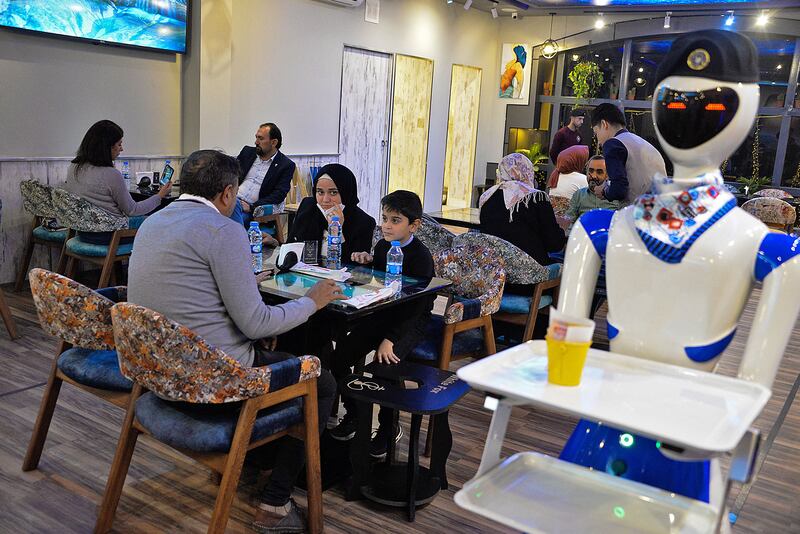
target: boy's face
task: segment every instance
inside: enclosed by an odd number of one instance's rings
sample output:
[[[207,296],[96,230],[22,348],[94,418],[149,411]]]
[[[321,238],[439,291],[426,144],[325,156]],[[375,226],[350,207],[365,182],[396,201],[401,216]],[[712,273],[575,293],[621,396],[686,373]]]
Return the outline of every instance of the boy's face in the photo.
[[[382,208],[382,219],[381,228],[385,241],[399,241],[402,243],[408,240],[411,235],[419,228],[421,221],[418,219],[412,222],[404,215],[399,212]]]

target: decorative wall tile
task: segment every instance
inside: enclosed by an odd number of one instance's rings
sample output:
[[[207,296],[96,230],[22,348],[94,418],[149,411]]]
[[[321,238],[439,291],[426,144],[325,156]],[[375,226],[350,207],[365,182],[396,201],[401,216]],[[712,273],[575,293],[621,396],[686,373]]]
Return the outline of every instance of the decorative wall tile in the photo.
[[[470,207],[472,192],[477,141],[478,119],[482,70],[479,68],[453,64],[452,70],[444,178],[444,186],[447,191],[447,206],[458,208]]]

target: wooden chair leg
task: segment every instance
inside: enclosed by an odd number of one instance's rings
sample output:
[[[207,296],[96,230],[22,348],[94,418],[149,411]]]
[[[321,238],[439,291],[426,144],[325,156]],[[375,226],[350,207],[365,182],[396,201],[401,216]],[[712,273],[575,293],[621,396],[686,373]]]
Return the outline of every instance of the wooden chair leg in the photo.
[[[77,264],[77,259],[73,256],[69,255],[67,260],[64,274],[66,277],[75,280],[75,275]]]
[[[0,289],[0,316],[2,316],[3,321],[11,339],[16,339],[18,336],[18,334],[14,320],[10,310],[6,302],[3,291],[4,290]]]
[[[32,233],[29,237],[19,269],[16,280],[14,290],[17,292],[21,291],[23,285],[29,269],[30,262],[32,257],[34,244],[34,238]]]
[[[317,401],[317,385],[316,380],[308,380],[308,392],[304,400],[304,413],[306,466],[308,514],[308,529],[311,534],[321,534],[324,527],[322,505],[321,472],[319,432],[319,427]]]
[[[115,254],[112,255],[112,251],[110,250],[103,263],[103,264],[97,288],[103,288],[108,286],[112,272],[113,267],[115,258]]]
[[[529,311],[523,334],[522,342],[524,343],[532,339],[534,329],[537,319],[539,311],[539,307],[543,291],[540,285],[537,285],[532,297]]]
[[[36,469],[38,465],[60,391],[62,380],[57,377],[57,361],[60,354],[65,350],[68,345],[62,341],[59,345],[57,353],[53,361],[45,390],[42,399],[27,451],[22,466],[22,471],[30,471]]]
[[[231,505],[235,496],[241,472],[257,413],[254,402],[247,400],[243,405],[239,416],[234,436],[228,453],[222,478],[217,496],[213,513],[207,530],[208,534],[224,534],[229,517]]]
[[[73,230],[69,229],[68,228],[66,237],[63,244],[61,248],[61,252],[57,266],[56,272],[59,274],[65,274],[67,267],[67,249],[66,245],[69,240],[73,237]]]
[[[491,316],[485,316],[483,330],[484,328],[484,338],[486,354],[488,355],[492,355],[496,353],[496,342],[494,333],[493,328],[493,324]]]
[[[143,391],[140,385],[134,384],[125,418],[123,423],[119,440],[100,507],[94,531],[96,534],[108,532],[111,528],[127,474],[138,436],[140,432],[133,426],[135,415],[135,402]]]

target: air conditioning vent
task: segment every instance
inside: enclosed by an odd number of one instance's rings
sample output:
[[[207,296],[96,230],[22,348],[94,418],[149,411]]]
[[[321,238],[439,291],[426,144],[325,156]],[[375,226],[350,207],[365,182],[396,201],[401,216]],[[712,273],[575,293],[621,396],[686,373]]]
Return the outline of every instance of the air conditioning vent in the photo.
[[[363,4],[364,0],[316,0],[324,3],[336,5],[344,7],[357,7]]]

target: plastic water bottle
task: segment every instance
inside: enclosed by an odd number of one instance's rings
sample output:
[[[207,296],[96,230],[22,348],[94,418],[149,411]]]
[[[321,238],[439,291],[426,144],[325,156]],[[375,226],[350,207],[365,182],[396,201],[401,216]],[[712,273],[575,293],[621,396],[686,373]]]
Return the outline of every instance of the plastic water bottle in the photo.
[[[130,190],[131,183],[129,162],[124,160],[122,168],[122,175],[125,183],[126,189]]]
[[[402,285],[403,252],[399,241],[391,241],[391,247],[387,254],[385,285],[389,286],[392,282],[397,281]]]
[[[260,273],[263,269],[262,240],[262,234],[260,230],[259,223],[254,221],[250,223],[250,226],[248,232],[248,238],[249,238],[252,261],[253,273]]]
[[[330,269],[341,269],[341,226],[338,216],[334,216],[329,226],[328,231],[327,262],[327,267]]]

